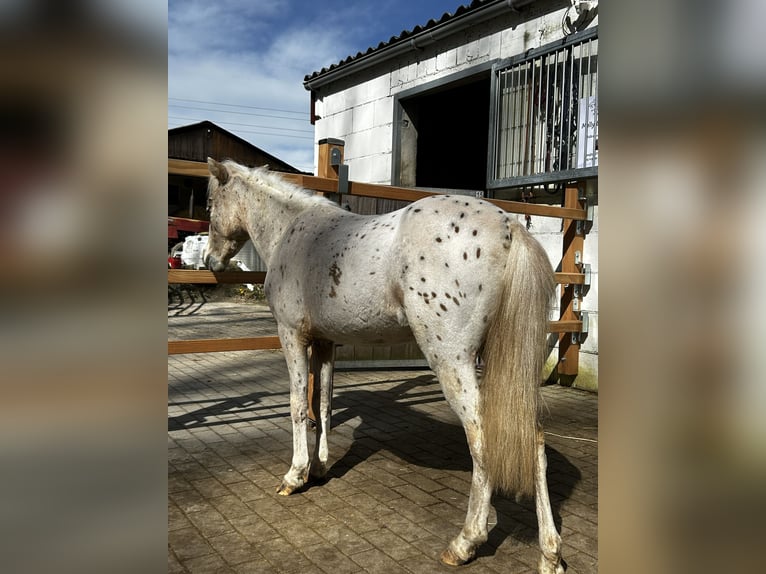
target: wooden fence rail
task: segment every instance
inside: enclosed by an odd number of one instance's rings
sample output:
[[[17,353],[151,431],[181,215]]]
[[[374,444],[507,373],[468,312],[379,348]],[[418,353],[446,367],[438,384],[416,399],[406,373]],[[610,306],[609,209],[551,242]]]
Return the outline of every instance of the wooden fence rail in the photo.
[[[564,235],[561,270],[555,274],[557,283],[561,285],[561,320],[549,322],[549,332],[559,334],[559,353],[558,374],[565,376],[576,376],[578,368],[581,337],[573,335],[582,332],[583,324],[578,298],[583,296],[579,286],[586,285],[586,274],[582,272],[582,255],[586,226],[581,223],[588,219],[588,213],[578,186],[568,186],[565,191],[564,206],[555,206],[484,198],[489,202],[508,212],[527,215],[562,218],[564,226]],[[271,349],[280,349],[278,336],[234,339],[206,339],[168,342],[168,354]],[[168,282],[192,284],[245,283],[262,284],[266,274],[262,272],[230,272],[214,273],[210,271],[168,270]],[[304,188],[324,193],[339,193],[338,171],[330,163],[330,147],[339,144],[321,143],[318,156],[325,159],[319,167],[319,173],[330,177],[321,177],[298,174],[281,174],[283,178]],[[408,188],[348,181],[345,194],[359,196],[406,201],[413,201],[439,193]],[[208,178],[209,174],[207,163],[173,159],[168,159],[168,174]],[[341,159],[344,149],[340,144],[339,148]]]

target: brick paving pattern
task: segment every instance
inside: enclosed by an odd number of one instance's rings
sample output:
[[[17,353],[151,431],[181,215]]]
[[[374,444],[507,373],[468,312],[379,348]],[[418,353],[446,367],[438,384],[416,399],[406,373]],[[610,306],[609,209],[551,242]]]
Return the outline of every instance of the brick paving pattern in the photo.
[[[472,466],[462,428],[444,400],[434,375],[428,370],[351,371],[335,373],[328,481],[284,498],[274,493],[290,463],[292,449],[287,372],[280,350],[168,356],[168,426],[168,571],[172,573],[406,573],[457,572],[438,563],[438,555],[463,526]],[[558,386],[543,387],[549,482],[554,518],[563,538],[563,555],[571,574],[597,573],[597,395]],[[471,573],[535,573],[539,552],[534,501],[493,496],[488,542],[479,549],[476,560],[459,570]],[[276,330],[267,308],[251,304],[190,301],[168,307],[169,339],[274,335]]]

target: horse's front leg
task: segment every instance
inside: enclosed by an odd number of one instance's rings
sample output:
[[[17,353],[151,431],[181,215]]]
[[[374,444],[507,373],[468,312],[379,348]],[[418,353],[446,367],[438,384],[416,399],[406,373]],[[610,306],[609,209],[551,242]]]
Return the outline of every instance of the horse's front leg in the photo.
[[[288,369],[290,381],[290,409],[293,431],[293,449],[292,464],[276,492],[281,495],[288,495],[299,489],[304,485],[308,475],[309,461],[307,442],[307,422],[308,400],[307,394],[308,372],[307,345],[300,340],[292,329],[279,327],[279,333]]]
[[[310,476],[312,480],[323,480],[327,472],[328,450],[327,435],[330,429],[330,409],[332,393],[332,384],[334,361],[334,344],[329,341],[315,341],[312,345],[311,363],[313,372],[318,375],[319,380],[314,383],[318,385],[319,392],[315,392],[313,397],[311,397],[313,410],[316,417],[316,438],[315,449],[310,468]]]

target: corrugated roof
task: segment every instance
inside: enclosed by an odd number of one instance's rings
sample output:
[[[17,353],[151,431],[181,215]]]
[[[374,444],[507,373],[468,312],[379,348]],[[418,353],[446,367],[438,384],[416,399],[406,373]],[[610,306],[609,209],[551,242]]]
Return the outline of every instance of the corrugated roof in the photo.
[[[304,84],[324,74],[350,64],[372,54],[401,43],[413,37],[449,22],[470,12],[479,10],[491,4],[498,4],[497,0],[474,0],[469,4],[461,5],[452,13],[446,12],[438,19],[431,19],[424,25],[418,25],[410,30],[403,30],[397,35],[390,37],[388,41],[382,41],[376,46],[371,46],[364,52],[359,52],[355,55],[351,55],[339,62],[305,76]],[[529,0],[517,2],[509,2],[515,5],[529,4]]]

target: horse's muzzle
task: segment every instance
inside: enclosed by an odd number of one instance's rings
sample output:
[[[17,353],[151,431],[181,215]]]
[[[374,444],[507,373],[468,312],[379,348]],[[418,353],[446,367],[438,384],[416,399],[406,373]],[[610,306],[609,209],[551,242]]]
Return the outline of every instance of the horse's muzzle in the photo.
[[[206,268],[214,272],[221,272],[225,270],[226,264],[222,261],[214,257],[210,254],[206,254],[203,259],[203,262]]]

